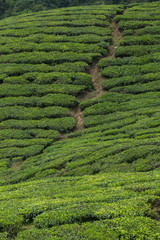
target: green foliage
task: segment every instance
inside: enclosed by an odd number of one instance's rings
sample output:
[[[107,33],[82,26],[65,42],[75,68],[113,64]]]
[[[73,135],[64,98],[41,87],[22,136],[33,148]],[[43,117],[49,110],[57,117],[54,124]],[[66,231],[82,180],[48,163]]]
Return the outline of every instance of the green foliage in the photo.
[[[88,45],[89,47],[89,44],[94,44],[95,47],[95,43],[108,42],[106,43],[111,42],[112,37],[108,35],[109,36],[102,36],[95,34],[84,34],[77,36],[58,35],[49,35],[39,34],[35,34],[27,37],[22,38],[18,38],[18,39],[14,37],[7,37],[8,41],[12,43],[13,41],[13,40],[17,42],[21,41],[25,41],[26,45],[28,43],[26,42],[37,43],[59,43],[57,42],[62,43],[62,42],[67,43],[67,42],[76,43],[76,46],[78,42],[79,43],[84,43]],[[6,40],[6,37],[2,37],[0,41],[1,44],[4,44]],[[79,47],[81,45],[79,44],[78,44]],[[74,17],[74,15],[71,16]],[[107,28],[106,30],[108,31]],[[86,46],[85,44],[84,46]]]
[[[55,178],[43,180],[29,182],[1,187],[1,201],[3,222],[2,227],[3,231],[7,231],[11,229],[10,234],[14,235],[19,230],[18,234],[15,238],[16,240],[43,239],[104,239],[108,238],[112,240],[120,237],[125,239],[132,238],[158,239],[160,226],[156,219],[156,205],[159,201],[159,172],[154,172],[151,174],[144,173],[112,174],[104,174],[93,176]],[[26,229],[20,228],[23,222],[27,224]],[[12,198],[16,199],[11,205]],[[50,226],[49,230],[46,226]]]
[[[98,66],[100,69],[104,69],[105,67],[112,66],[117,66],[128,65],[126,64],[131,65],[143,65],[149,63],[155,62],[156,63],[160,61],[160,57],[159,53],[155,53],[153,54],[145,55],[137,57],[136,56],[126,57],[120,58],[120,57],[108,60],[108,61],[104,58],[103,58],[99,61]]]
[[[103,88],[105,89],[109,89],[120,86],[124,86],[131,85],[137,83],[141,83],[139,84],[146,83],[148,82],[151,86],[151,83],[153,86],[154,82],[153,84],[150,82],[155,81],[160,79],[160,74],[158,73],[147,73],[149,74],[138,75],[134,75],[121,77],[117,78],[113,78],[106,80],[105,79],[102,83]]]
[[[51,43],[53,42],[46,43],[48,42],[43,43],[39,43],[25,42],[25,41],[21,39],[21,40],[23,43],[23,45],[20,45],[20,41],[19,43],[16,39],[16,43],[11,42],[10,45],[8,42],[7,46],[1,45],[0,48],[0,53],[3,54],[9,54],[13,53],[22,52],[27,51],[25,52],[40,51],[46,51],[44,52],[57,51],[64,52],[73,51],[79,53],[92,53],[90,52],[97,53],[104,53],[105,51],[106,50],[96,44],[88,44],[69,42],[67,42],[61,41],[65,43],[62,46],[61,42],[59,43]]]
[[[47,107],[42,109],[40,108],[27,108],[19,106],[16,106],[12,107],[5,107],[0,109],[0,120],[15,119],[39,119],[47,117],[52,118],[60,117],[69,116],[69,111],[67,108],[57,107]]]
[[[139,74],[156,73],[159,71],[159,63],[147,63],[149,64],[139,65],[130,65],[114,66],[110,66],[101,71],[102,76],[111,78],[112,77],[114,78],[129,75],[135,76]]]
[[[61,26],[59,27],[37,27],[29,28],[29,27],[22,30],[20,29],[7,29],[1,30],[1,34],[2,36],[17,37],[28,37],[29,35],[36,34],[42,34],[40,33],[47,34],[60,35],[75,36],[85,34],[95,34],[101,36],[111,35],[111,30],[108,29],[108,30],[99,26],[86,26],[82,28],[83,27],[71,27],[69,28],[65,26]]]
[[[44,96],[40,97],[35,96],[27,97],[20,96],[18,97],[6,97],[2,99],[0,105],[1,107],[10,106],[18,106],[33,107],[37,107],[37,106],[41,107],[54,106],[73,107],[77,105],[77,101],[75,97],[70,95],[64,94],[60,94],[56,93],[58,94],[48,94]],[[54,107],[56,108],[54,109],[58,109],[60,110],[61,108]],[[65,109],[64,109],[64,110],[68,111]],[[37,108],[33,108],[35,109]],[[42,109],[41,111],[43,111]],[[2,110],[3,112],[3,109]]]
[[[56,119],[48,118],[42,118],[39,120],[14,120],[10,119],[2,122],[0,124],[0,128],[3,129],[9,128],[22,129],[40,128],[45,129],[51,129],[56,130],[62,132],[66,132],[72,130],[75,126],[76,122],[74,118],[70,117],[64,117],[62,118],[54,118]]]
[[[69,84],[51,84],[53,85],[47,84],[43,85],[33,84],[13,84],[15,85],[9,84],[2,84],[1,86],[0,93],[0,97],[20,96],[32,96],[36,95],[37,96],[41,96],[53,93],[53,94],[58,93],[66,94],[71,94],[75,95],[79,93],[83,90],[85,89],[85,87],[84,85],[80,86],[76,86]],[[74,101],[74,105],[76,102],[76,101],[74,97],[69,97]],[[61,95],[60,95],[58,96],[63,96]]]
[[[142,46],[138,45],[135,45],[131,46],[122,46],[118,48],[117,48],[115,53],[116,57],[121,57],[134,56],[138,57],[143,55],[147,55],[147,54],[159,52],[160,46],[158,45],[146,45]]]
[[[45,145],[45,146],[53,142],[52,141],[51,139],[45,139],[41,138],[37,139],[37,138],[35,139],[23,139],[25,140],[19,139],[21,140],[17,139],[9,139],[1,141],[1,145],[0,148],[15,147],[21,147],[33,145]]]
[[[137,36],[129,36],[123,37],[125,38],[121,41],[120,45],[123,46],[130,45],[128,46],[137,45],[146,45],[159,44],[158,38],[159,40],[159,35],[155,35],[153,36],[149,34],[148,35],[146,34],[147,35]]]
[[[0,62],[3,63],[22,63],[35,64],[39,64],[43,63],[56,65],[56,64],[65,62],[69,62],[84,61],[88,63],[91,63],[93,54],[90,55],[88,54],[75,53],[71,52],[63,53],[59,54],[59,52],[47,52],[39,51],[41,52],[35,51],[33,52],[29,52],[17,53],[5,55],[1,55],[2,58],[1,58]],[[51,68],[54,70],[54,67]]]
[[[36,155],[41,153],[44,148],[44,146],[42,145],[32,145],[34,146],[21,147],[8,147],[1,149],[0,150],[0,158],[4,158],[8,157],[10,158],[14,157],[23,156],[25,158]]]
[[[159,3],[151,4],[133,4],[123,14],[124,6],[92,6],[48,11],[8,18],[0,22],[0,49],[1,55],[0,76],[0,121],[0,196],[1,206],[0,229],[0,239],[32,240],[39,239],[78,239],[100,240],[111,239],[137,239],[158,240],[160,229],[159,218],[160,194],[159,171],[160,130],[159,55],[159,32],[158,28],[159,20]],[[114,58],[102,59],[98,62],[99,68],[104,78],[102,86],[109,91],[100,96],[84,100],[79,104],[78,98],[80,94],[93,89],[92,81],[88,67],[107,53],[112,38],[108,23],[119,13],[115,18],[123,32],[123,38],[119,46],[113,41],[116,45]],[[78,104],[83,112],[83,118],[84,129],[78,131],[75,120],[79,111]],[[40,8],[39,2],[36,2],[36,9]],[[16,2],[15,7],[19,8]]]
[[[76,224],[69,224],[61,226],[52,227],[51,229],[45,229],[39,230],[37,229],[25,231],[19,234],[18,235],[17,240],[23,240],[21,239],[30,240],[28,239],[34,240],[36,237],[41,240],[44,239],[57,239],[55,240],[66,239],[68,240],[72,238],[77,239],[99,239],[104,240],[107,238],[110,240],[121,238],[125,239],[129,238],[139,238],[139,237],[147,239],[158,239],[158,235],[156,232],[156,228],[158,232],[158,225],[153,220],[147,219],[143,217],[138,217],[131,219],[125,218],[117,218],[117,220],[108,220],[89,223],[84,223],[80,225],[75,223]],[[65,237],[61,236],[63,231],[65,233]],[[153,234],[152,231],[153,227],[155,230]],[[138,228],[140,224],[141,228]],[[145,229],[147,225],[147,230]]]
[[[134,21],[128,20],[126,21],[120,21],[118,24],[119,29],[123,31],[124,30],[130,29],[134,29],[134,30],[136,29],[143,28],[147,26],[151,26],[158,25],[158,21],[145,21],[139,20],[141,21],[136,20],[138,21],[132,20]]]

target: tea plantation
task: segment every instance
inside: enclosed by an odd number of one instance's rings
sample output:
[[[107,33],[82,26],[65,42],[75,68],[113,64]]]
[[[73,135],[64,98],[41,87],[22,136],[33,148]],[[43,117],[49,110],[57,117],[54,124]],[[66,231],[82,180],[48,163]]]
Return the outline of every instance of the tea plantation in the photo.
[[[14,239],[19,240],[131,240],[160,240],[160,90],[160,2],[126,5],[99,5],[65,8],[21,15],[0,20],[0,196],[0,240]]]

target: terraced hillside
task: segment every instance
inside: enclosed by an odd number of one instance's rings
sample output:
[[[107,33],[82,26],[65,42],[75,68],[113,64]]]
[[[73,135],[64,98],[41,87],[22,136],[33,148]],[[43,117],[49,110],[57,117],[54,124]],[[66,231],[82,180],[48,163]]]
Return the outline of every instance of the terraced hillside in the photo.
[[[1,57],[0,61],[1,81],[0,95],[1,99],[0,105],[1,107],[0,112],[1,146],[0,153],[1,163],[6,175],[6,168],[8,168],[8,175],[12,174],[21,164],[26,158],[35,156],[41,154],[44,149],[63,136],[61,134],[69,132],[75,129],[76,125],[75,115],[78,104],[78,100],[76,96],[93,89],[92,79],[90,75],[86,73],[86,68],[93,63],[94,59],[107,54],[107,50],[112,38],[109,27],[111,18],[118,12],[123,12],[123,7],[107,7],[73,8],[27,15],[11,18],[1,21],[0,26],[0,49]]]
[[[160,239],[160,170],[159,152],[160,148],[160,123],[159,119],[160,111],[159,89],[160,67],[160,26],[160,3],[137,4],[124,9],[123,5],[96,6],[69,8],[18,16],[0,21],[0,73],[0,121],[0,174],[1,194],[0,239],[32,240],[41,239],[49,240],[54,239],[91,239],[99,240],[106,239]]]

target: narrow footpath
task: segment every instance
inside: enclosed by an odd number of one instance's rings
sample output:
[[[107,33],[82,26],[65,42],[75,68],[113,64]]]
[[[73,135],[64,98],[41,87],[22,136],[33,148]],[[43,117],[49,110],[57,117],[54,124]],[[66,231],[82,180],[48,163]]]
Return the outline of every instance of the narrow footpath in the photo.
[[[98,68],[98,61],[94,62],[92,66],[91,66],[87,69],[87,73],[92,76],[92,82],[95,90],[86,94],[82,96],[82,95],[78,97],[79,102],[81,102],[88,99],[91,99],[99,97],[104,93],[104,91],[101,84],[103,80],[103,78],[102,78]],[[110,25],[110,29],[112,30],[112,43],[109,47],[109,51],[106,57],[105,56],[106,61],[111,59],[114,58],[115,58],[115,50],[119,45],[122,38],[122,35],[118,28],[118,26],[116,22],[114,21],[112,21]],[[78,104],[78,106],[71,110],[70,112],[72,117],[74,117],[76,121],[76,128],[73,130],[75,131],[80,130],[84,128],[83,121],[83,113]]]

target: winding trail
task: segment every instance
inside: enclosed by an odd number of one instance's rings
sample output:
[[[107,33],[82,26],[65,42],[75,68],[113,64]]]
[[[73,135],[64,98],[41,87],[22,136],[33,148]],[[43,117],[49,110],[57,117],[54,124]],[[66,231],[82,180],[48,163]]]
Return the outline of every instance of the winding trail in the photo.
[[[112,30],[112,43],[109,47],[109,52],[106,58],[106,60],[111,60],[109,59],[115,58],[115,50],[120,44],[121,39],[122,41],[122,34],[119,30],[118,25],[115,21],[112,21],[110,25],[110,29]]]
[[[88,99],[91,99],[99,97],[105,92],[103,89],[101,84],[103,80],[103,78],[102,78],[98,68],[98,60],[94,62],[92,66],[88,67],[86,72],[92,77],[92,82],[95,90],[91,92],[88,92],[84,95],[78,96],[78,98],[79,102],[81,102]],[[110,28],[112,32],[112,43],[109,47],[109,51],[106,57],[103,57],[107,60],[105,61],[109,60],[113,58],[115,58],[115,50],[119,45],[122,38],[122,35],[118,28],[118,26],[117,24],[113,19],[110,25]],[[73,130],[75,131],[80,130],[84,128],[83,121],[83,113],[78,104],[78,106],[71,110],[70,112],[72,117],[74,117],[76,121],[76,128]]]
[[[80,130],[84,128],[83,123],[83,113],[80,108],[79,105],[77,106],[73,109],[70,110],[70,112],[71,116],[75,118],[76,122],[76,129],[74,130]]]

